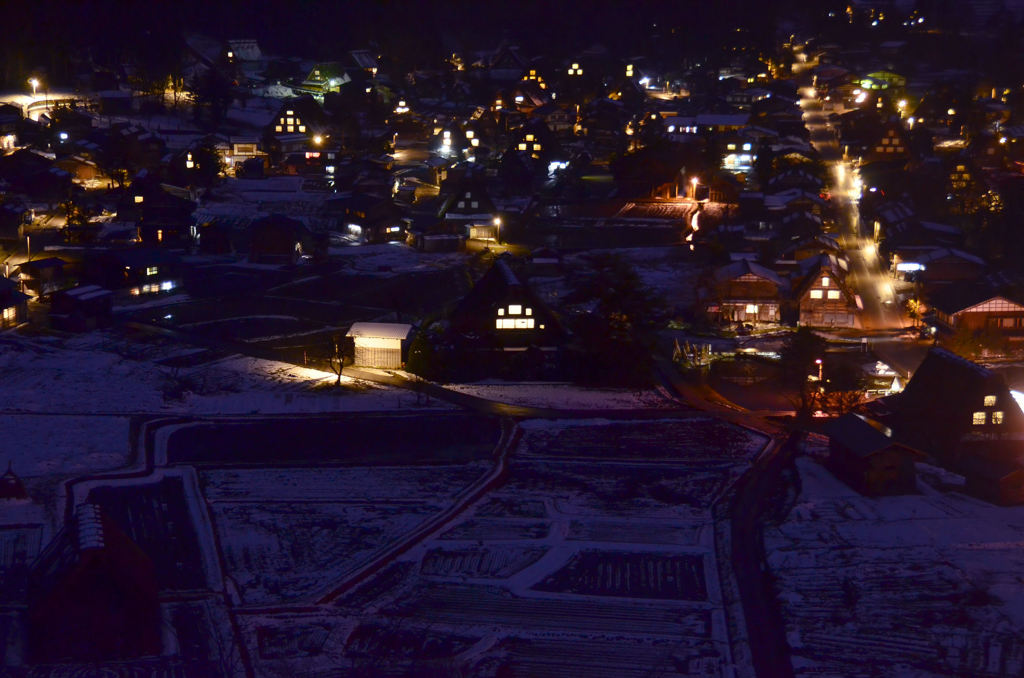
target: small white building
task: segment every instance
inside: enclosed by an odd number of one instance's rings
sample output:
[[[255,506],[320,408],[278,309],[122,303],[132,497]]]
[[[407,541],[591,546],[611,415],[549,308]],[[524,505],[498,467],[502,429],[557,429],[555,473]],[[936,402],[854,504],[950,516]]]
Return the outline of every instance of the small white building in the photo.
[[[354,366],[388,369],[397,369],[403,366],[403,342],[407,340],[412,330],[412,324],[393,323],[355,322],[345,336],[354,338]]]

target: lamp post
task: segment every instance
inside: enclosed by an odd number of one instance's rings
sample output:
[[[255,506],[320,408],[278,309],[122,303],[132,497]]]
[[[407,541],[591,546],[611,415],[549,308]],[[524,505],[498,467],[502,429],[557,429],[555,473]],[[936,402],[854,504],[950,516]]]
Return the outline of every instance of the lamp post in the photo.
[[[692,192],[692,197],[696,202],[697,196],[697,187],[699,183],[699,178],[695,176],[691,178]]]
[[[30,84],[33,90],[33,96],[36,96],[37,90],[39,84],[39,80],[34,77],[28,79],[28,84]]]

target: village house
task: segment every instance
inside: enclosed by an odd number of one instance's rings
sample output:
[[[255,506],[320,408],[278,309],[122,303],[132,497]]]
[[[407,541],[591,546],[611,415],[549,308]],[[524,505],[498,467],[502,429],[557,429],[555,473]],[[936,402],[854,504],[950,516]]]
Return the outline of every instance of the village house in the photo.
[[[327,241],[326,234],[314,233],[302,222],[276,213],[253,221],[249,227],[250,238],[249,253],[249,261],[255,263],[293,265],[303,261],[321,257],[326,253]]]
[[[481,180],[467,179],[460,183],[458,189],[445,200],[437,215],[442,219],[446,232],[463,236],[470,240],[499,242],[500,238],[502,221]]]
[[[333,229],[361,242],[374,243],[405,240],[408,220],[390,197],[386,198],[362,193],[347,194],[325,201],[323,208],[324,215],[333,222]]]
[[[83,279],[88,283],[95,284],[109,290],[125,293],[129,296],[136,297],[167,293],[179,288],[182,283],[179,257],[170,251],[162,249],[133,247],[121,249],[99,250],[88,253],[83,262]]]
[[[52,295],[49,316],[50,325],[55,329],[66,331],[82,332],[109,325],[113,316],[113,293],[96,285],[84,285],[56,292]]]
[[[829,454],[826,465],[839,479],[862,494],[873,496],[914,493],[916,488],[915,460],[924,460],[925,455],[895,440],[891,429],[881,423],[857,414],[848,413],[827,424],[824,429],[829,438]]]
[[[773,271],[759,264],[744,259],[714,270],[700,292],[704,312],[711,321],[717,323],[764,324],[780,322],[782,305],[789,289],[788,283]]]
[[[930,307],[934,310],[935,318],[940,325],[950,332],[961,330],[994,332],[1013,340],[1024,340],[1024,306],[1009,298],[995,293],[990,286],[980,283],[975,285],[952,285],[932,295],[929,302]]]
[[[23,290],[37,297],[50,294],[68,286],[72,282],[65,275],[66,262],[62,259],[55,257],[47,257],[40,259],[27,261],[18,266],[19,279]]]
[[[1016,447],[1024,436],[1024,415],[1001,375],[987,368],[967,360],[943,348],[933,347],[902,393],[893,397],[894,417],[888,424],[895,430],[900,440],[915,448],[932,455],[954,468],[962,458],[972,455],[999,457],[1008,454],[1016,458]]]
[[[0,277],[0,328],[7,329],[15,326],[27,320],[27,304],[28,296],[19,290],[20,284],[6,277]]]
[[[846,271],[834,255],[818,255],[820,256],[802,260],[802,280],[795,289],[799,315],[799,324],[815,327],[837,327],[852,328],[860,326],[861,301],[845,282]]]
[[[478,360],[483,363],[482,370],[491,372],[509,369],[534,373],[554,370],[559,362],[559,353],[567,337],[560,322],[527,284],[520,280],[505,256],[498,259],[462,300],[449,318],[450,334],[459,351],[470,361]]]

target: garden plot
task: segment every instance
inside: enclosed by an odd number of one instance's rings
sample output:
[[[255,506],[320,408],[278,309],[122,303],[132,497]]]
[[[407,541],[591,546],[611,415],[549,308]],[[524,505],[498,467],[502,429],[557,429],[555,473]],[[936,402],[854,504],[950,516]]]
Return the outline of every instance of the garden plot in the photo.
[[[292,660],[258,660],[261,675],[288,675],[288,668],[312,672],[371,667],[385,676],[432,670],[443,675],[516,676],[728,676],[730,659],[713,542],[711,503],[759,450],[764,440],[742,430],[725,452],[719,443],[701,455],[695,447],[713,435],[705,419],[650,422],[654,432],[642,445],[664,446],[679,436],[697,438],[680,444],[687,457],[648,456],[642,449],[581,462],[571,448],[579,439],[601,440],[615,421],[525,422],[522,442],[511,456],[506,481],[432,537],[426,539],[337,601],[328,641],[314,655],[297,648]],[[221,474],[222,496],[243,497],[234,476]],[[267,617],[258,622],[283,634],[299,621]],[[304,648],[323,637],[310,616]],[[639,440],[640,432],[626,425],[631,440]],[[557,439],[564,431],[575,441]]]
[[[534,586],[533,590],[618,597],[702,601],[707,599],[705,584],[703,560],[700,555],[688,554],[638,553],[610,551],[585,550],[579,552],[563,567]]]
[[[237,585],[244,604],[294,601],[314,595],[364,563],[368,558],[448,506],[464,489],[488,470],[488,464],[421,468],[329,468],[214,470],[201,473],[201,483],[213,517],[227,571]]]
[[[765,531],[765,545],[776,581],[797,675],[896,675],[913,671],[916,676],[970,675],[975,676],[1019,675],[1024,668],[1024,600],[1020,573],[1024,567],[1024,507],[999,508],[953,492],[943,494],[920,482],[921,495],[870,499],[853,492],[812,459],[797,459],[803,489],[796,505],[782,525]],[[870,666],[864,665],[865,656],[873,658]]]
[[[474,578],[507,578],[537,561],[547,550],[542,548],[503,546],[495,546],[488,548],[445,549],[439,548],[431,549],[424,557],[421,564],[421,574],[428,576],[450,577],[459,576]]]
[[[695,417],[684,419],[667,419],[641,422],[633,421],[614,422],[595,420],[583,420],[552,422],[535,420],[522,423],[524,434],[523,455],[555,458],[627,459],[642,460],[667,460],[714,464],[748,462],[768,443],[767,437],[717,419]]]
[[[483,399],[523,406],[587,410],[670,409],[679,409],[680,405],[656,390],[632,390],[588,388],[564,384],[500,383],[489,383],[447,384],[445,388],[462,393],[470,394]]]

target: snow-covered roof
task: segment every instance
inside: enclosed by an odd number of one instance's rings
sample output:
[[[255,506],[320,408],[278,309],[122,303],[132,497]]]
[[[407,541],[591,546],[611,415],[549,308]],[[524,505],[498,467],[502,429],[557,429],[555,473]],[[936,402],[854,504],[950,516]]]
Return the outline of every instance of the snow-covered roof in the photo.
[[[346,336],[357,338],[379,338],[405,340],[409,335],[413,326],[409,324],[396,323],[355,322],[351,327]]]

